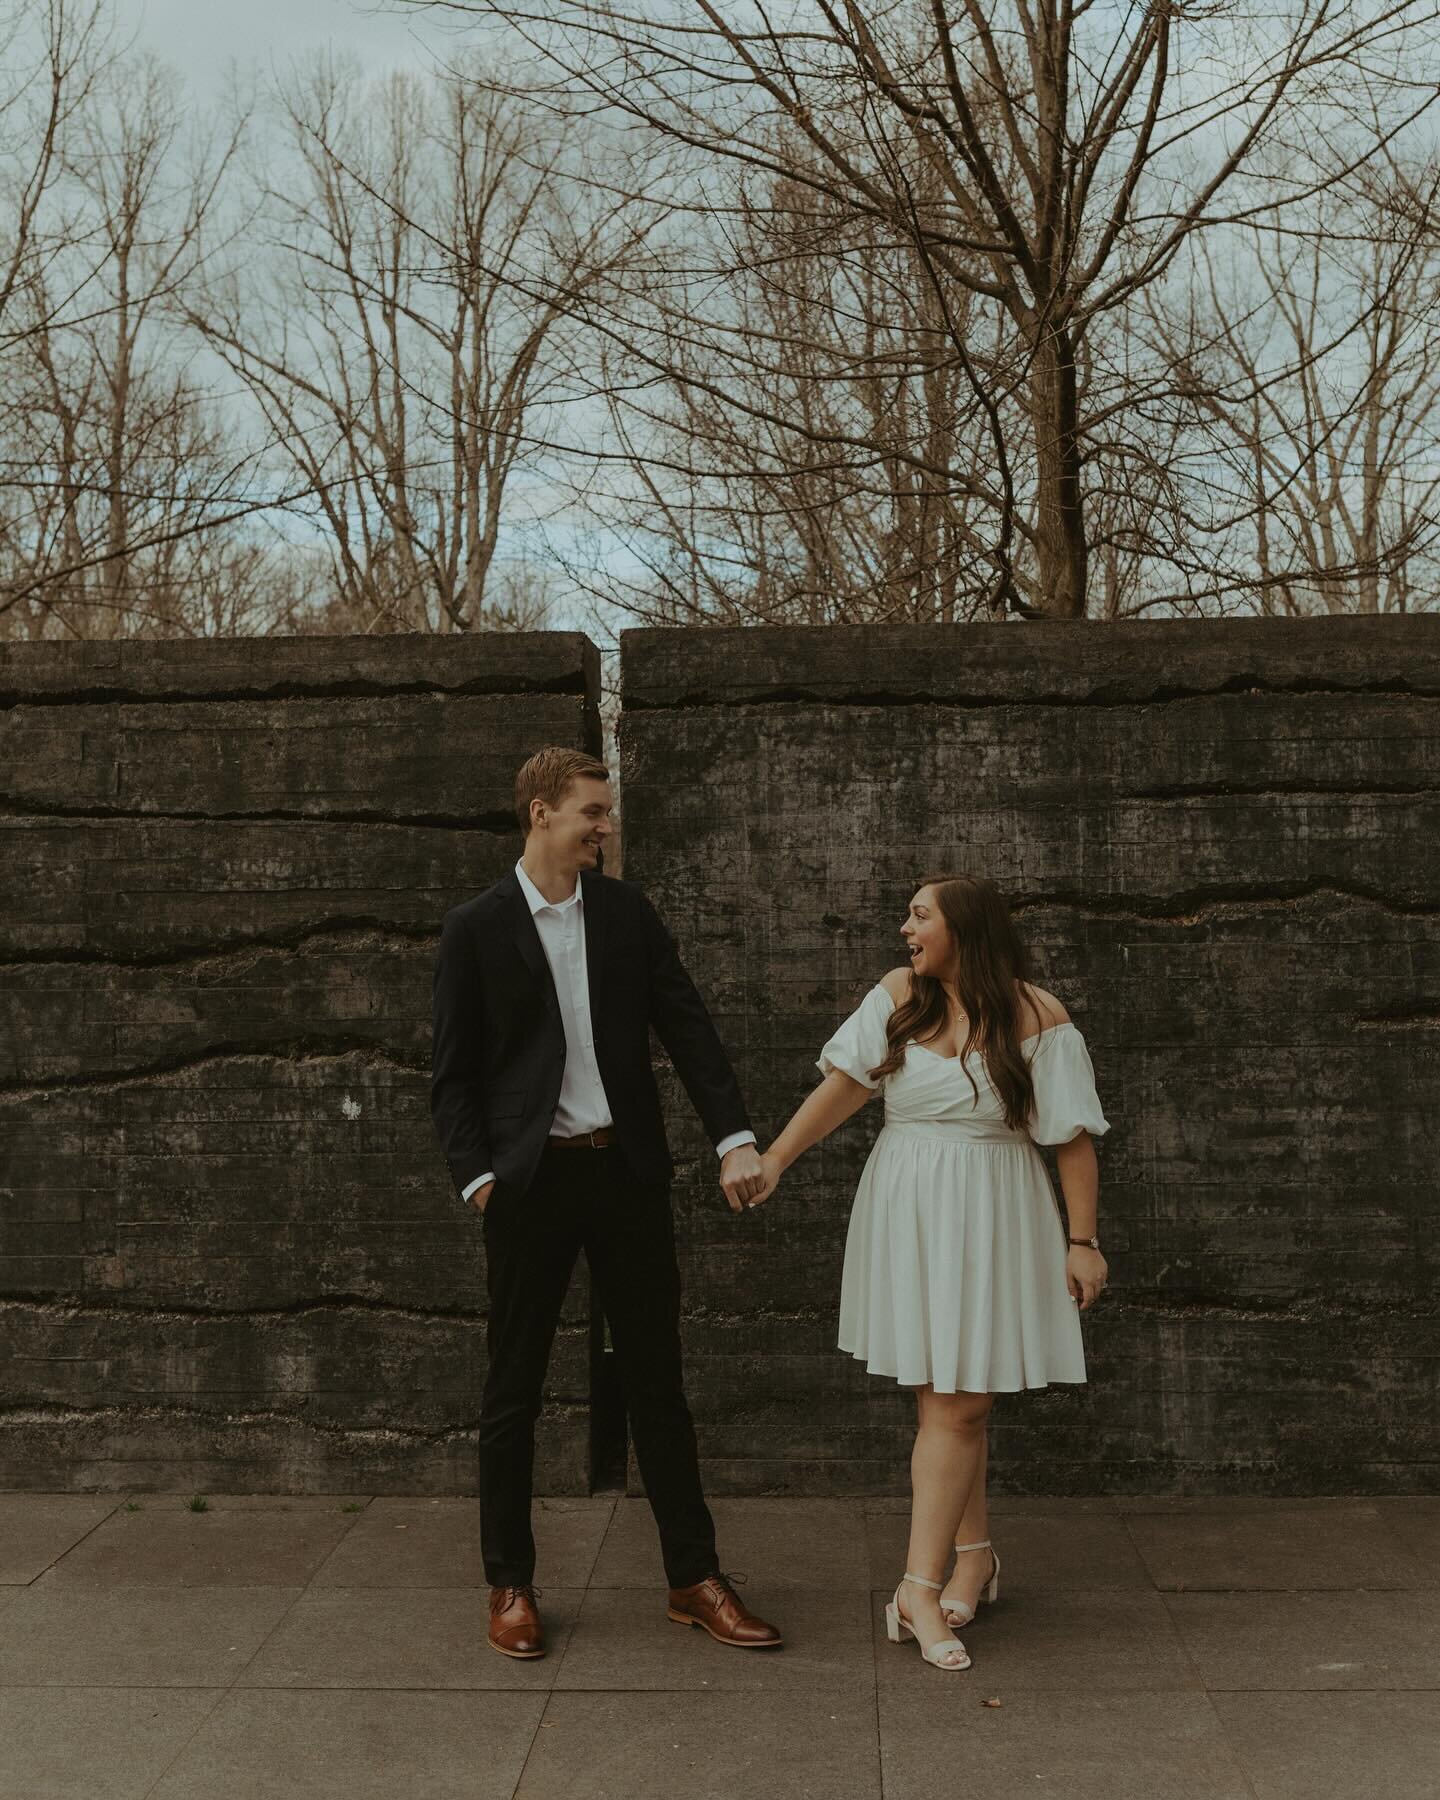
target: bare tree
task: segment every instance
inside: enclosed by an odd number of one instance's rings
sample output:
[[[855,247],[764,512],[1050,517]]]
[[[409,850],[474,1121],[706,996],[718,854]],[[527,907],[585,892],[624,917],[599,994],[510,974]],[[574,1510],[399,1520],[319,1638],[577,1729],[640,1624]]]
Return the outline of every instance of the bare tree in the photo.
[[[115,635],[189,633],[240,623],[263,630],[275,621],[265,567],[274,546],[239,526],[263,504],[249,485],[253,461],[232,416],[195,372],[194,351],[177,319],[177,306],[203,270],[219,190],[235,153],[239,123],[216,142],[189,140],[179,83],[151,57],[114,58],[46,114],[54,121],[41,204],[28,212],[26,252],[13,260],[0,372],[0,631],[7,635]]]
[[[51,204],[63,169],[61,146],[68,129],[90,106],[111,58],[112,45],[103,24],[103,0],[8,0],[0,20],[0,350],[35,323],[33,315],[20,325],[13,316],[14,303],[35,278],[83,235],[83,227]]]
[[[1074,617],[1088,610],[1096,461],[1149,463],[1156,448],[1151,429],[1130,444],[1129,415],[1177,399],[1173,371],[1162,361],[1141,368],[1114,361],[1115,346],[1144,342],[1116,325],[1200,235],[1267,220],[1364,164],[1433,107],[1434,0],[1288,0],[1283,9],[1138,3],[1116,8],[1009,0],[804,1],[776,19],[757,7],[721,9],[704,0],[650,14],[587,0],[557,0],[538,10],[510,0],[447,0],[446,8],[504,19],[556,74],[550,96],[558,110],[602,109],[643,129],[685,169],[696,213],[738,206],[741,179],[797,180],[855,223],[909,245],[948,322],[954,355],[968,354],[972,331],[1000,347],[976,373],[1018,479],[989,498],[994,589],[1017,609]],[[833,449],[833,434],[777,403],[751,414],[751,424]],[[630,321],[610,327],[651,362],[655,379],[694,380],[667,352],[663,328],[647,348]],[[923,436],[906,449],[930,490],[949,491],[954,471],[930,465]],[[882,456],[887,447],[864,433],[840,438],[847,451]],[[720,304],[704,321],[711,333],[745,333]],[[1318,143],[1339,147],[1338,166],[1321,168],[1310,151]]]
[[[1227,551],[1236,568],[1251,569],[1261,609],[1278,613],[1407,610],[1432,560],[1440,529],[1440,240],[1437,230],[1440,164],[1410,168],[1386,155],[1352,181],[1326,189],[1284,222],[1247,225],[1224,257],[1202,246],[1183,322],[1169,315],[1158,294],[1151,315],[1153,332],[1181,373],[1209,431],[1203,434],[1218,533],[1226,542],[1195,565],[1208,576]]]
[[[285,185],[269,181],[272,244],[191,317],[252,394],[290,465],[281,479],[306,494],[302,507],[327,540],[333,576],[328,616],[355,629],[459,629],[538,622],[549,594],[531,556],[502,553],[502,533],[544,512],[544,471],[560,411],[576,392],[571,305],[628,246],[624,205],[585,206],[574,143],[538,132],[522,104],[496,96],[478,73],[365,81],[352,69],[326,62],[290,86],[282,101],[291,154]]]
[[[709,619],[759,623],[961,619],[985,604],[993,567],[983,514],[1003,491],[1005,444],[995,437],[973,369],[984,319],[950,317],[910,243],[836,208],[808,183],[762,177],[731,213],[691,223],[683,255],[711,281],[724,268],[725,311],[717,330],[676,270],[677,257],[662,245],[647,278],[632,264],[625,295],[643,301],[651,323],[641,356],[601,335],[595,361],[626,480],[594,483],[592,505],[602,495],[608,538],[621,537],[627,551],[590,584],[597,598],[621,593],[628,616],[669,624]],[[647,358],[663,358],[670,374],[662,384],[646,377]],[[957,331],[971,344],[965,358],[954,352]],[[775,429],[777,411],[801,429]]]

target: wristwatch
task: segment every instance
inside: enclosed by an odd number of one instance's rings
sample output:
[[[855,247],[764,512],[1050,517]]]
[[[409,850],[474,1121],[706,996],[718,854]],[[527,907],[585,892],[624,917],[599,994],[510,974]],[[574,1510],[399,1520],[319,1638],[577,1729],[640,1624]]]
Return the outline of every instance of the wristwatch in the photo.
[[[1068,1241],[1071,1246],[1079,1246],[1088,1247],[1098,1252],[1100,1248],[1100,1243],[1098,1237],[1070,1237]]]

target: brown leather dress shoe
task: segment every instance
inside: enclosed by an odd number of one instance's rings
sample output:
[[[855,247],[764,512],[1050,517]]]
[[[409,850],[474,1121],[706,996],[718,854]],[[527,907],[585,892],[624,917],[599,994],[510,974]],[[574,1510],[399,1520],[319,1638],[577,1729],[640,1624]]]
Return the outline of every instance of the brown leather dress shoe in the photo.
[[[545,1640],[538,1613],[536,1591],[531,1585],[490,1588],[488,1640],[491,1647],[502,1654],[519,1659],[535,1659],[545,1656]]]
[[[669,1589],[668,1617],[671,1621],[702,1627],[717,1641],[732,1647],[761,1648],[781,1647],[782,1638],[777,1628],[748,1611],[725,1576],[716,1573],[693,1586]]]

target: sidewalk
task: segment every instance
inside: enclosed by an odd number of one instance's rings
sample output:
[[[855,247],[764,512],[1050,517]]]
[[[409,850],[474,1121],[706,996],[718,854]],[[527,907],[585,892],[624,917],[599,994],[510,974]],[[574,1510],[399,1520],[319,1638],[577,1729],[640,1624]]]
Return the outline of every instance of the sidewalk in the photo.
[[[884,1641],[881,1602],[905,1566],[902,1501],[717,1501],[724,1565],[747,1574],[746,1599],[786,1631],[787,1648],[770,1654],[734,1652],[667,1621],[649,1512],[635,1500],[556,1500],[537,1505],[542,1601],[553,1648],[541,1663],[508,1662],[487,1649],[474,1501],[216,1496],[198,1513],[181,1496],[144,1494],[129,1504],[114,1497],[0,1495],[0,1794],[7,1800],[749,1800],[927,1800],[960,1793],[988,1800],[1314,1800],[1341,1793],[1381,1800],[1435,1800],[1440,1782],[1440,1499],[1301,1501],[997,1501],[992,1526],[1003,1560],[1001,1601],[964,1634],[975,1667],[947,1676]]]

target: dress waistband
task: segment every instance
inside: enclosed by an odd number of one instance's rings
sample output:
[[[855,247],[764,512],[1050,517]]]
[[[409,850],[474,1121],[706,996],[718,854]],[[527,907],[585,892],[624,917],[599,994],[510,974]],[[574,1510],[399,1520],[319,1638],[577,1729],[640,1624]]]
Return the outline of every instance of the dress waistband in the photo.
[[[885,1131],[902,1133],[906,1135],[931,1137],[952,1143],[966,1143],[1028,1147],[1032,1141],[1028,1133],[1000,1125],[979,1125],[966,1122],[942,1120],[909,1120],[892,1118],[887,1114],[884,1126]]]

